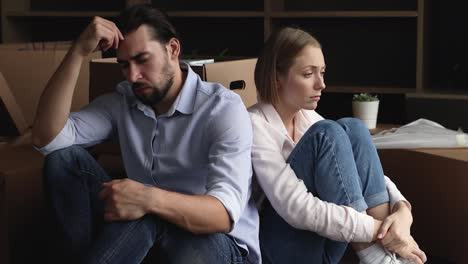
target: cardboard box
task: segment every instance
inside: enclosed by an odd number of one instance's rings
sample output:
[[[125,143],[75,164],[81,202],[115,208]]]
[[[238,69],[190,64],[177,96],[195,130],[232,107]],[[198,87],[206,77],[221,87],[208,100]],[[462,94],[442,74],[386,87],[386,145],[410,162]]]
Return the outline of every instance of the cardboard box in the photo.
[[[57,43],[49,42],[50,43],[6,44],[0,45],[0,70],[9,86],[11,91],[24,115],[27,126],[31,126],[35,116],[37,106],[40,96],[48,81],[63,59],[66,54],[70,44],[62,42]],[[72,110],[77,110],[88,103],[89,71],[89,59],[95,58],[100,58],[102,53],[98,52],[92,54],[88,60],[84,60],[80,73],[72,104]]]
[[[199,66],[190,66],[194,71],[201,76],[202,80],[219,83],[239,94],[242,98],[247,108],[257,102],[256,88],[254,82],[254,70],[257,59],[242,59],[244,60],[227,61],[210,63]],[[114,91],[115,87],[119,82],[124,80],[120,68],[115,58],[108,58],[104,59],[95,59],[90,62],[90,100],[91,100],[102,94]]]
[[[203,66],[206,81],[219,83],[232,90],[240,95],[246,107],[249,107],[257,102],[257,94],[254,79],[254,72],[257,59],[247,59],[243,60],[227,61],[222,62],[206,64]]]
[[[0,73],[0,120],[2,120],[0,123],[0,136],[9,137],[14,136],[20,134],[24,134],[28,128],[28,126],[24,117],[23,113],[18,104],[1,72]]]
[[[44,262],[47,251],[48,237],[46,226],[48,222],[44,196],[42,171],[44,160],[44,156],[34,149],[29,142],[27,143],[20,143],[0,144],[0,263],[29,263]],[[124,173],[120,156],[111,155],[102,155],[98,160],[103,168],[108,169],[108,173]],[[102,152],[106,154],[109,152]]]
[[[5,194],[5,177],[0,172],[0,263],[9,263],[9,255],[8,232],[8,225],[7,212],[6,208],[7,206]]]
[[[14,146],[10,145],[0,145],[0,202],[3,197],[3,203],[0,209],[0,215],[3,221],[0,221],[0,230],[6,230],[6,232],[0,232],[0,243],[6,243],[5,251],[8,250],[8,256],[11,263],[32,263],[43,258],[44,247],[46,246],[47,235],[44,228],[40,228],[45,225],[45,218],[44,201],[42,187],[42,170],[44,158],[41,154],[29,145]],[[0,256],[0,260],[2,261],[3,253]]]
[[[115,89],[117,84],[125,80],[120,67],[115,58],[103,58],[101,59],[94,59],[90,61],[90,67],[89,65],[90,72],[89,95],[89,101],[91,101],[97,97],[103,94],[113,92]]]
[[[445,258],[456,263],[464,263],[468,258],[468,251],[466,251],[466,237],[468,237],[468,197],[467,193],[468,183],[468,149],[393,149],[379,150],[379,154],[385,173],[391,178],[413,206],[414,223],[412,229],[413,234],[420,247],[429,255]]]

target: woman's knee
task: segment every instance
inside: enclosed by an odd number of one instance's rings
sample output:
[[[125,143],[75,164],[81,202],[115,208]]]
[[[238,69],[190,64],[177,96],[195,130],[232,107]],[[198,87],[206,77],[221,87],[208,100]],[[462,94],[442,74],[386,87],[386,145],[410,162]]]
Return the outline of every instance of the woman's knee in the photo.
[[[369,131],[368,130],[367,128],[362,121],[357,118],[347,117],[346,118],[342,118],[336,121],[345,128],[363,130]]]
[[[356,118],[352,118],[348,117],[346,118],[342,118],[338,120],[337,119],[337,123],[341,125],[344,130],[349,134],[355,134],[360,135],[363,133],[369,135],[369,131],[362,121]]]
[[[368,129],[359,119],[355,118],[342,118],[337,121],[342,127],[348,136],[352,144],[357,144],[355,145],[363,146],[367,145],[369,146],[373,146],[373,142]]]
[[[332,120],[322,120],[317,122],[311,127],[311,131],[316,132],[323,133],[327,135],[334,136],[341,136],[345,135],[344,131],[340,124]]]

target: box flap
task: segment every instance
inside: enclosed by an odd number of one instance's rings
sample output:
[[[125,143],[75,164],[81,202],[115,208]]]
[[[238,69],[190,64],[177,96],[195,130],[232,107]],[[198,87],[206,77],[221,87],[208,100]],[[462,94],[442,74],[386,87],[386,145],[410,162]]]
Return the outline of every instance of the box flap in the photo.
[[[67,52],[64,44],[57,44],[57,48],[49,48],[34,50],[28,49],[26,44],[4,44],[0,46],[0,70],[8,84],[13,95],[14,95],[28,125],[32,125],[35,115],[39,99],[48,81],[62,61]],[[77,82],[72,101],[71,111],[76,111],[88,103],[89,68],[88,59],[101,57],[101,52],[94,52],[83,62]],[[25,47],[24,49],[19,47]]]
[[[249,107],[257,102],[257,94],[254,79],[254,72],[257,59],[244,59],[242,60],[227,61],[205,64],[206,81],[210,82],[219,83],[232,90],[240,95],[246,107]]]
[[[257,95],[254,80],[254,71],[257,59],[244,59],[242,60],[227,61],[210,63],[199,66],[191,66],[192,70],[201,76],[202,80],[210,82],[220,83],[224,86],[232,90],[240,95],[247,108],[257,102]],[[90,62],[90,86],[89,97],[90,101],[102,94],[112,92],[118,83],[125,80],[121,72],[120,66],[116,62],[116,58],[107,58],[103,59],[95,59]]]
[[[0,73],[0,115],[1,119],[0,128],[0,136],[15,136],[19,134],[24,134],[28,128],[28,126],[25,120],[23,113],[20,108],[7,83],[1,72]]]

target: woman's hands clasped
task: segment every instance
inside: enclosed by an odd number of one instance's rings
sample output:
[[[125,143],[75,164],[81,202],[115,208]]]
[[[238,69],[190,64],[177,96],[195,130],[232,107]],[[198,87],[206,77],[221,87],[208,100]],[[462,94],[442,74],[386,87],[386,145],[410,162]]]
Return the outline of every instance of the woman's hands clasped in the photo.
[[[413,220],[410,209],[404,202],[400,202],[395,205],[395,211],[387,217],[383,222],[379,230],[378,239],[382,245],[384,247],[390,251],[396,253],[401,257],[415,263],[421,264],[426,262],[427,258],[424,252],[419,247],[411,235],[410,230]]]

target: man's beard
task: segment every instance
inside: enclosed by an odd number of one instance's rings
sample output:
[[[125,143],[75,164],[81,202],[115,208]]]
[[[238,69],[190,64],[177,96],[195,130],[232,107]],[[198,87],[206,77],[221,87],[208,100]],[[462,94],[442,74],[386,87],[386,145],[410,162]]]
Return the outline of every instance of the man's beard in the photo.
[[[135,92],[136,89],[143,86],[146,86],[146,84],[136,82],[132,85],[133,91],[136,97],[144,104],[152,107],[158,103],[165,98],[168,92],[172,86],[174,82],[174,73],[167,68],[164,71],[164,78],[161,86],[150,86],[151,92],[147,94],[139,94]]]

